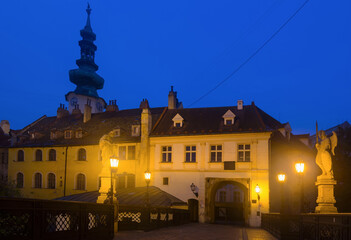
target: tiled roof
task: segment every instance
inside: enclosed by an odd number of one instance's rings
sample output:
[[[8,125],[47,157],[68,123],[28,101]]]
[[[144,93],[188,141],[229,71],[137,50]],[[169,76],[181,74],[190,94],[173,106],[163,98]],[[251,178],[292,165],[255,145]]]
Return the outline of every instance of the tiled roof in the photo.
[[[77,115],[71,115],[60,118],[54,117],[46,117],[26,129],[26,131],[18,138],[21,139],[14,147],[21,147],[50,146],[73,145],[93,145],[98,144],[101,137],[114,129],[119,128],[120,130],[120,137],[116,137],[117,142],[140,142],[140,137],[135,137],[131,136],[132,125],[140,125],[142,109],[130,109],[126,110],[122,110],[117,112],[107,112],[92,114],[90,120],[84,124],[83,119],[83,114]],[[77,138],[73,137],[70,139],[65,139],[63,136],[64,130],[79,130],[81,129],[83,133],[83,138]],[[165,108],[151,108],[150,111],[151,111],[153,124],[155,124],[164,109]],[[60,132],[62,136],[56,139],[50,139],[51,130]],[[33,140],[30,135],[34,133],[37,135]]]
[[[206,108],[178,109],[169,110],[164,114],[162,118],[152,131],[151,136],[157,136],[198,135],[205,134],[235,133],[248,132],[262,132],[271,131],[284,127],[281,123],[254,105],[255,104],[244,106],[242,110],[238,110],[235,106]],[[222,117],[230,109],[236,116],[234,125],[225,125]],[[184,119],[182,127],[175,128],[172,120],[177,113]]]
[[[120,205],[141,206],[145,205],[146,194],[147,188],[145,187],[137,187],[135,188],[129,188],[121,189],[117,191],[117,197]],[[169,207],[175,205],[186,205],[186,203],[172,195],[154,186],[149,186],[149,201],[151,206],[158,206]],[[92,202],[96,202],[99,195],[99,191],[94,191],[78,194],[72,195],[55,199],[56,200],[75,201]]]
[[[6,147],[10,146],[10,140],[11,136],[9,135],[4,134],[4,133],[1,127],[0,128],[0,147]]]

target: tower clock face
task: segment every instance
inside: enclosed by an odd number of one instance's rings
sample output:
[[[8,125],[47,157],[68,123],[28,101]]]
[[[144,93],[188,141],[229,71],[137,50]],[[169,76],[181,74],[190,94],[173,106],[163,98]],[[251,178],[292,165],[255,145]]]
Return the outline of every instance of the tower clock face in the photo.
[[[73,97],[70,101],[71,106],[73,106],[77,105],[78,101],[79,100],[75,97]]]

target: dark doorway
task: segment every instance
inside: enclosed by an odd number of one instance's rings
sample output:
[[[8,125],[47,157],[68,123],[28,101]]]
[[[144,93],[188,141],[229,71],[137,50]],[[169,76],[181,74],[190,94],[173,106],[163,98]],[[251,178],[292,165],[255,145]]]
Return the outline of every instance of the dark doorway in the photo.
[[[242,225],[245,223],[244,212],[244,207],[245,193],[241,187],[231,183],[228,183],[224,185],[221,184],[217,189],[215,193],[214,199],[215,223],[228,224],[237,224]]]
[[[198,222],[198,200],[194,199],[189,199],[188,202],[188,206],[190,217],[190,221],[193,222]]]

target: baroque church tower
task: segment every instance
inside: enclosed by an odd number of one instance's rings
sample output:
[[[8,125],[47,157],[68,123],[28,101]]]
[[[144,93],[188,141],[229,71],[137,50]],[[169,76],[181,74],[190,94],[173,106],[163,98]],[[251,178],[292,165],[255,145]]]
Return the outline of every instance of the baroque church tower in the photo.
[[[104,79],[96,73],[98,67],[94,61],[95,56],[95,52],[97,48],[94,42],[96,40],[96,36],[92,29],[91,25],[90,20],[91,9],[89,3],[86,10],[87,14],[87,21],[85,27],[80,32],[82,39],[78,42],[81,49],[81,58],[75,61],[78,67],[77,69],[73,69],[69,71],[69,75],[70,81],[77,86],[75,90],[70,92],[65,95],[66,99],[69,103],[69,111],[71,114],[74,109],[79,110],[83,113],[87,106],[89,106],[91,110],[91,113],[96,113],[103,112],[106,107],[106,103],[104,99],[98,96],[97,90],[103,88],[104,83]]]

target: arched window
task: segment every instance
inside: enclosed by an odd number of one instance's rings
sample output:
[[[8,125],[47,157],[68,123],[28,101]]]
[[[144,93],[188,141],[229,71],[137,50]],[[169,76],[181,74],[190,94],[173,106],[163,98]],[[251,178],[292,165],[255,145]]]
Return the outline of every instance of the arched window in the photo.
[[[24,177],[23,173],[19,173],[21,172],[17,173],[16,182],[16,187],[19,188],[23,188],[24,182]]]
[[[38,149],[37,151],[36,149],[35,156],[35,161],[42,161],[42,151]]]
[[[49,152],[49,161],[56,161],[56,150],[52,149],[50,149]]]
[[[56,179],[55,174],[51,173],[49,173],[47,179],[48,186],[46,186],[50,189],[55,189],[56,185]]]
[[[78,174],[77,176],[76,189],[79,190],[85,190],[85,175],[83,174]]]
[[[86,150],[84,148],[80,148],[82,149],[79,149],[78,154],[78,160],[81,161],[86,161]]]
[[[17,161],[21,162],[24,161],[24,151],[22,150],[18,150],[17,157]]]
[[[42,174],[40,173],[35,173],[34,180],[34,188],[42,188]]]

